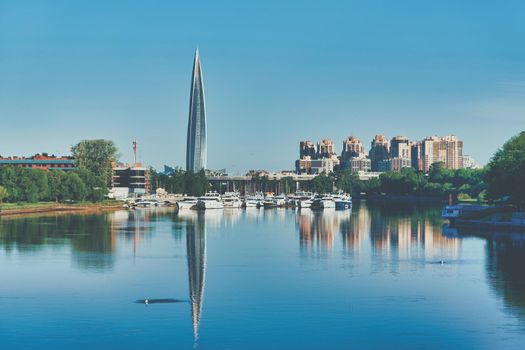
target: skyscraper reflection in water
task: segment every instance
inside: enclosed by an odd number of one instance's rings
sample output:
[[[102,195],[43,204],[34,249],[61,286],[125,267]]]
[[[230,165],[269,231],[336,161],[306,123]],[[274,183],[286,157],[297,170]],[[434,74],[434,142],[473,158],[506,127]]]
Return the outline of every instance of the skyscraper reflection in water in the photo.
[[[352,211],[334,211],[327,210],[320,212],[305,210],[298,212],[296,219],[300,238],[301,253],[307,255],[332,254],[333,247],[337,245],[338,234],[339,232],[343,249],[348,252],[359,252],[371,248],[375,257],[379,259],[395,257],[397,259],[416,258],[427,260],[446,258],[455,260],[459,255],[461,241],[442,236],[439,221],[433,216],[435,211],[410,207],[395,210],[378,206],[370,209],[363,203],[355,206]]]
[[[205,226],[204,213],[198,213],[192,220],[188,221],[186,228],[187,232],[186,236],[189,290],[191,308],[191,312],[194,335],[194,339],[197,340],[199,335],[199,328],[201,316],[204,291],[206,267],[206,230]]]

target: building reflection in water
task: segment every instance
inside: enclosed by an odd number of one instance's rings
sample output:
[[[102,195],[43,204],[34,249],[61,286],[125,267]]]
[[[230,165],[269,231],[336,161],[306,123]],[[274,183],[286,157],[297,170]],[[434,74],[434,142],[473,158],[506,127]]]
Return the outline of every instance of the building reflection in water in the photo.
[[[376,206],[369,208],[365,204],[355,205],[352,211],[341,211],[327,210],[318,212],[307,210],[298,211],[296,220],[299,232],[301,253],[308,255],[323,253],[331,254],[335,243],[336,235],[340,232],[343,250],[357,254],[369,244],[376,258],[379,257],[403,259],[410,258],[433,259],[443,258],[454,259],[459,256],[460,248],[460,240],[443,236],[441,232],[441,221],[435,217],[440,213],[434,209],[424,208],[399,208],[395,209]]]
[[[350,218],[350,211],[337,211],[333,210],[317,211],[313,211],[308,209],[304,209],[297,212],[296,221],[299,230],[301,253],[306,254],[332,253],[334,241],[334,234],[338,231],[340,226],[346,226]]]
[[[206,268],[206,233],[204,213],[197,213],[193,220],[187,221],[186,232],[187,262],[188,266],[189,289],[194,337],[196,341],[198,338],[204,292]]]
[[[365,235],[370,231],[370,216],[368,210],[364,210],[354,209],[354,211],[348,220],[345,220],[341,223],[340,230],[342,236],[343,248],[346,250],[359,251],[359,250],[366,239]]]

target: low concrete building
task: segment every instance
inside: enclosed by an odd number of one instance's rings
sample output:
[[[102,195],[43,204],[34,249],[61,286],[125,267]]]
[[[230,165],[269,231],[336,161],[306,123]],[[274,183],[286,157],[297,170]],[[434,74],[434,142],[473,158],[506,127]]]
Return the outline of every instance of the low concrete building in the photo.
[[[129,197],[139,197],[149,193],[150,191],[150,174],[148,169],[144,167],[139,163],[133,165],[125,164],[118,164],[113,167],[112,186],[114,188],[121,188],[120,193],[124,192],[123,188],[128,188]]]
[[[44,170],[77,170],[73,157],[57,157],[54,155],[49,155],[46,153],[41,154],[37,154],[31,157],[10,157],[6,158],[0,157],[0,166],[14,166],[26,168],[30,168]]]

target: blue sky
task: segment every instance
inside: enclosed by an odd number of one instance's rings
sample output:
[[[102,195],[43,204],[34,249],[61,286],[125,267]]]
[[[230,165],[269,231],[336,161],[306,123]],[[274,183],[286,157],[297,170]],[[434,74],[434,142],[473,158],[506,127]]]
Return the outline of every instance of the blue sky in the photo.
[[[34,1],[0,0],[0,155],[27,155],[44,151],[65,155],[74,143],[85,138],[107,138],[115,141],[125,162],[132,159],[132,140],[139,142],[139,159],[159,169],[163,164],[184,165],[189,92],[194,49],[198,46],[203,68],[208,120],[208,166],[239,173],[251,168],[274,170],[293,169],[300,139],[332,138],[341,149],[343,139],[350,135],[357,135],[368,148],[374,134],[403,135],[415,140],[434,134],[455,134],[465,141],[465,153],[473,155],[478,162],[485,163],[504,141],[525,128],[525,2],[520,1],[210,1]]]

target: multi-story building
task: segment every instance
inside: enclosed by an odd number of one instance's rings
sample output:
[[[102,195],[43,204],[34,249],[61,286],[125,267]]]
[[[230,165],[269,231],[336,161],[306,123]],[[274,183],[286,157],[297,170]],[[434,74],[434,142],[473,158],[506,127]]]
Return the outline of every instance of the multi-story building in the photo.
[[[317,151],[318,149],[317,159],[325,157],[326,158],[330,158],[334,155],[336,154],[335,151],[335,147],[333,141],[329,139],[325,139],[318,143]]]
[[[73,157],[57,157],[53,155],[48,155],[46,152],[41,154],[37,154],[31,157],[8,157],[6,158],[0,157],[0,166],[7,166],[7,165],[45,170],[73,170],[77,169]]]
[[[406,158],[411,159],[409,139],[403,136],[396,136],[391,139],[390,144],[390,157],[393,158]]]
[[[308,156],[312,158],[312,159],[316,157],[317,151],[315,144],[311,141],[310,140],[300,141],[300,148],[299,152],[300,154],[300,158],[302,158]]]
[[[350,135],[343,143],[343,148],[341,157],[343,162],[347,162],[350,158],[355,157],[365,157],[364,148],[361,142],[357,137],[351,136]]]
[[[187,136],[186,165],[186,171],[198,172],[203,169],[207,169],[207,140],[205,102],[204,90],[201,65],[200,66],[198,48],[195,53],[190,94],[190,103]]]
[[[446,148],[445,144],[441,138],[436,136],[431,136],[425,138],[422,142],[421,159],[422,157],[422,167],[424,172],[428,172],[432,164],[440,162],[445,163],[446,159]]]
[[[361,157],[351,157],[346,163],[346,168],[351,170],[353,172],[370,172],[371,170],[371,160],[368,158],[364,156],[359,156]]]
[[[389,171],[393,171],[397,172],[401,170],[403,168],[409,168],[412,166],[411,159],[406,158],[394,157],[396,158],[392,158],[385,160],[381,161],[379,164],[379,171],[382,172]]]
[[[339,167],[340,161],[335,152],[333,141],[328,139],[324,139],[315,146],[314,143],[308,140],[300,142],[299,158],[296,162],[295,166],[297,174],[318,174],[324,171],[328,173],[333,172],[335,168]]]
[[[440,137],[434,136],[425,138],[422,142],[421,152],[422,166],[423,171],[428,172],[432,164],[440,162],[443,163],[446,168],[451,169],[459,169],[463,168],[463,142],[453,135],[447,135],[449,136]]]
[[[308,155],[296,161],[296,172],[299,174],[319,174],[323,172],[327,173],[331,173],[337,165],[333,158],[312,159]]]
[[[467,169],[480,169],[481,167],[480,165],[476,164],[476,163],[471,155],[463,155],[463,167]]]
[[[389,142],[387,138],[383,135],[376,135],[374,139],[372,140],[371,144],[371,148],[369,152],[369,156],[371,161],[371,167],[373,172],[379,171],[379,163],[384,160],[389,159]]]
[[[446,154],[445,159],[445,167],[449,169],[459,169],[463,168],[463,141],[461,141],[454,135],[449,135],[441,138],[445,145]]]
[[[133,165],[125,164],[117,164],[113,167],[112,186],[114,188],[128,188],[128,193],[132,196],[137,197],[149,193],[150,189],[150,174],[148,169],[144,167],[139,163]]]
[[[422,142],[420,141],[416,141],[411,143],[410,148],[411,146],[411,166],[418,171],[423,171],[422,152]]]

